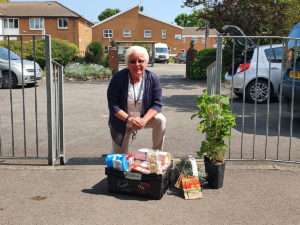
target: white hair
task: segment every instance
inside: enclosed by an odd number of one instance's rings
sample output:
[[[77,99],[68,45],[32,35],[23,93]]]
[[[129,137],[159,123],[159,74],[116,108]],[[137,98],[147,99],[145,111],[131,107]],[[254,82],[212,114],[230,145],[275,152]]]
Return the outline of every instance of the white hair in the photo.
[[[147,51],[144,47],[138,46],[133,46],[129,47],[126,51],[125,56],[125,62],[128,69],[128,64],[129,56],[134,52],[139,54],[143,54],[143,56],[146,62],[146,66],[148,63],[149,59],[149,55]]]

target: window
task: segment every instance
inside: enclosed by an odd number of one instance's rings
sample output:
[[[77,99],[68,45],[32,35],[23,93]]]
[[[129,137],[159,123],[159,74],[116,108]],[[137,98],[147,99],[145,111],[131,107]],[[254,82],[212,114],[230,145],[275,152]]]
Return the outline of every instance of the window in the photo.
[[[103,32],[103,38],[113,38],[113,31],[110,29],[104,29]]]
[[[181,35],[179,34],[175,34],[175,40],[181,40]]]
[[[202,37],[202,44],[205,44],[205,37]]]
[[[68,29],[68,18],[59,18],[58,21],[58,28],[61,29]]]
[[[151,38],[151,30],[144,30],[144,38]]]
[[[108,54],[109,50],[111,47],[112,46],[105,46],[104,49],[104,53],[107,54]]]
[[[273,63],[281,63],[282,59],[282,47],[278,47],[276,48],[272,48],[272,52],[271,49],[266,49],[265,52],[266,55],[268,60],[272,62]]]
[[[197,37],[192,37],[193,42],[196,43],[197,43],[198,40]]]
[[[4,28],[19,28],[18,19],[16,18],[5,18],[4,21]]]
[[[124,29],[123,32],[123,37],[127,38],[126,37],[128,38],[131,37],[131,30],[129,29]]]
[[[166,30],[162,30],[162,39],[166,39]]]
[[[171,54],[171,48],[172,47],[168,46],[168,53]]]
[[[87,22],[85,22],[85,31],[87,31]]]
[[[185,43],[185,38],[182,38],[181,41],[183,43]]]
[[[85,43],[85,49],[89,48],[88,47],[88,43],[86,41]]]
[[[30,30],[40,30],[44,28],[44,19],[42,18],[30,18],[29,20],[30,26]]]

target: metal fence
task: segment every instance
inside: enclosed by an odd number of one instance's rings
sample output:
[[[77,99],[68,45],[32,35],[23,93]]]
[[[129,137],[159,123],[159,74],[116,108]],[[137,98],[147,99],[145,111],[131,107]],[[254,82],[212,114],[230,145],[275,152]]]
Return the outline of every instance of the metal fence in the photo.
[[[217,47],[216,61],[207,68],[207,77],[208,93],[215,94],[220,94],[230,96],[231,100],[231,108],[236,117],[237,124],[231,131],[232,138],[229,142],[229,150],[227,154],[227,160],[266,160],[282,162],[300,163],[300,153],[299,149],[300,139],[300,128],[299,124],[300,108],[294,100],[296,99],[295,92],[296,82],[299,78],[299,48],[294,48],[289,79],[292,80],[288,98],[282,95],[283,91],[284,75],[287,71],[286,61],[288,54],[287,42],[290,40],[294,41],[295,46],[299,46],[300,38],[277,37],[263,36],[218,36]],[[227,69],[227,73],[224,81],[224,67],[222,71],[222,65],[225,61],[228,62],[228,57],[231,57],[231,64]],[[275,48],[282,51],[280,57],[275,52]],[[247,42],[252,40],[255,45],[250,46]],[[262,93],[266,94],[264,101],[260,97],[264,95]],[[225,56],[224,43],[227,44]],[[250,95],[254,99],[251,103]],[[261,69],[263,64],[264,70]],[[240,44],[244,47],[240,48]]]
[[[54,165],[56,160],[60,158],[60,163],[64,165],[64,143],[63,120],[63,66],[52,60],[51,53],[51,37],[48,35],[7,35],[2,37],[3,43],[7,43],[7,58],[8,70],[1,68],[2,72],[9,82],[6,89],[0,89],[0,97],[1,101],[0,106],[0,159],[48,159],[48,165]],[[40,88],[34,83],[43,78],[37,76],[39,70],[36,57],[37,49],[36,44],[38,39],[42,38],[45,42],[45,50],[44,55],[46,66],[46,85],[47,93],[41,93]],[[31,61],[25,60],[24,51],[24,40],[32,42],[32,57],[29,57]],[[21,72],[21,86],[17,75],[13,68],[19,68]],[[39,101],[47,101],[47,108],[43,108],[39,107]],[[20,52],[19,57],[10,50],[18,48]],[[31,81],[32,88],[28,88],[28,81]],[[33,64],[33,68],[28,67]],[[45,138],[40,134],[45,134]],[[32,72],[31,76],[27,75]],[[18,61],[21,65],[17,65]]]

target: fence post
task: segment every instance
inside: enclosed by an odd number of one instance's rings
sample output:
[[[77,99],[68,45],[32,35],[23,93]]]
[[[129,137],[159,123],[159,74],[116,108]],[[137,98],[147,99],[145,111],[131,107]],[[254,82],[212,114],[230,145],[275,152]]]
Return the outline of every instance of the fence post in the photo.
[[[53,90],[53,83],[52,85],[53,79],[53,74],[51,50],[51,36],[46,34],[45,39],[45,43],[46,73],[46,81],[47,101],[47,117],[48,137],[48,165],[54,165],[55,159],[54,160],[55,155],[54,150],[55,152],[54,137],[54,125],[53,127],[54,119],[54,109],[53,111],[54,105],[52,96]]]
[[[65,157],[64,138],[64,81],[63,66],[60,66],[58,70],[58,75],[59,99],[59,138],[60,160],[60,164],[63,165],[65,164]]]
[[[216,68],[217,72],[216,77],[216,94],[220,94],[221,86],[222,69],[222,37],[220,37],[218,36],[217,40],[217,44],[216,61]]]

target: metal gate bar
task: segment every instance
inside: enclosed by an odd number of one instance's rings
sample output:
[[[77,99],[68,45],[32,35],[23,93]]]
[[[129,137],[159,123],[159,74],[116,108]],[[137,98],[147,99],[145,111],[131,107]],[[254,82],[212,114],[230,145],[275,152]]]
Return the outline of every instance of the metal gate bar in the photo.
[[[51,37],[48,35],[1,35],[7,39],[8,57],[8,72],[9,80],[12,79],[11,51],[11,37],[19,37],[21,55],[20,53],[21,62],[22,92],[21,96],[22,106],[23,148],[23,156],[16,155],[15,146],[15,124],[14,117],[13,96],[12,85],[9,86],[9,100],[10,116],[11,138],[11,155],[9,156],[3,155],[2,141],[1,120],[0,123],[0,158],[5,159],[48,159],[48,165],[54,165],[56,160],[60,159],[60,164],[65,164],[64,135],[64,121],[63,112],[64,114],[63,105],[63,66],[52,60],[51,51]],[[47,94],[47,115],[48,137],[48,157],[41,157],[39,152],[38,119],[38,113],[37,88],[35,84],[34,88],[34,101],[35,135],[35,156],[29,156],[28,153],[27,139],[29,136],[26,131],[27,124],[26,123],[26,106],[24,86],[25,85],[24,76],[24,58],[23,37],[26,36],[32,38],[32,44],[34,68],[33,80],[37,81],[36,54],[36,36],[42,36],[45,40],[45,47]],[[54,94],[53,90],[53,81],[56,89]],[[53,75],[53,66],[55,69],[56,74]],[[54,110],[54,103],[56,108]]]
[[[296,56],[298,52],[297,47],[294,53],[293,80],[292,89],[290,125],[288,155],[288,160],[283,160],[279,159],[279,154],[280,150],[279,148],[281,127],[282,105],[282,91],[283,65],[284,57],[282,57],[280,79],[279,115],[278,122],[278,132],[276,152],[276,158],[269,158],[268,153],[270,113],[270,94],[268,94],[267,99],[265,134],[264,159],[257,158],[256,151],[257,117],[258,104],[256,97],[258,96],[257,89],[255,87],[255,101],[253,105],[254,111],[253,125],[254,129],[253,135],[252,154],[252,158],[245,158],[244,153],[244,144],[245,122],[245,94],[243,95],[242,112],[242,122],[240,158],[234,158],[231,154],[231,139],[229,142],[229,149],[228,160],[261,160],[283,162],[300,163],[300,161],[292,159],[292,152],[294,149],[292,148],[294,112],[294,97],[295,82],[296,60]],[[273,50],[273,39],[281,40],[282,46],[282,56],[284,56],[284,41],[290,39],[294,39],[296,43],[295,46],[297,46],[297,41],[300,41],[300,38],[292,38],[272,36],[219,36],[217,41],[216,64],[216,82],[211,82],[213,70],[213,64],[207,68],[208,90],[212,90],[216,89],[215,94],[220,94],[219,88],[221,83],[222,71],[222,60],[223,40],[230,37],[233,41],[232,50],[232,72],[234,75],[235,51],[235,38],[243,39],[245,43],[245,53],[247,50],[247,38],[257,39],[257,55],[255,73],[256,71],[255,82],[255,86],[257,88],[258,76],[258,67],[260,39],[269,39],[270,50]],[[269,68],[267,89],[268,93],[271,93],[271,80],[270,82],[272,63],[269,59],[268,68]],[[243,72],[243,93],[246,93],[245,79],[246,77],[246,68]],[[233,85],[231,85],[231,105],[233,102]],[[244,65],[246,65],[247,59],[247,53],[244,56]],[[231,82],[235,82],[233,76]]]

